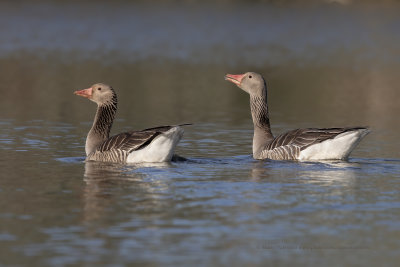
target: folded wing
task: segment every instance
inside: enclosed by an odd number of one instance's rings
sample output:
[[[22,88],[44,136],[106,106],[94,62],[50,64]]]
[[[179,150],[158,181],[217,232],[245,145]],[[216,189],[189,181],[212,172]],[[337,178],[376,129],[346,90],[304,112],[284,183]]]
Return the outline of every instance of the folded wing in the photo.
[[[308,147],[312,145],[317,144],[329,139],[333,139],[340,134],[347,132],[358,131],[356,130],[367,129],[363,127],[352,127],[350,128],[312,128],[298,129],[287,132],[276,137],[272,142],[268,144],[262,152],[261,155],[262,158],[267,158],[279,160],[283,160],[298,159],[300,152]]]
[[[139,150],[145,147],[151,143],[157,136],[169,130],[176,126],[161,126],[159,127],[151,128],[139,131],[131,131],[118,134],[111,137],[104,142],[92,153],[88,156],[87,160],[105,161],[114,162],[122,162],[126,161],[128,154],[135,150]]]

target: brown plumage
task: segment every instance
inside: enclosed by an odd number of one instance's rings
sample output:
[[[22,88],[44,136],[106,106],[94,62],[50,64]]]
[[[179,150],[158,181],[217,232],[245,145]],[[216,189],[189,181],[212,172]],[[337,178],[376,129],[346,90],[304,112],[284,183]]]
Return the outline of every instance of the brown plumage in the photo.
[[[369,133],[369,129],[365,127],[324,128],[310,128],[293,130],[274,137],[271,131],[270,124],[267,101],[267,90],[265,81],[261,75],[253,72],[249,72],[244,74],[236,75],[227,74],[225,79],[234,83],[240,88],[250,94],[250,106],[254,126],[253,149],[253,158],[258,159],[291,160],[314,160],[337,159],[346,159],[351,152],[364,136]]]
[[[295,160],[299,158],[300,152],[311,146],[336,137],[340,134],[348,132],[363,131],[368,129],[364,127],[348,127],[346,128],[314,128],[298,129],[294,130],[281,134],[276,137],[264,148],[262,150],[261,158],[268,158],[278,160],[282,159],[289,160]]]
[[[131,131],[122,133],[109,137],[109,133],[114,119],[117,108],[117,97],[112,87],[106,84],[98,83],[87,89],[76,91],[75,94],[85,97],[97,103],[98,107],[93,125],[87,136],[85,149],[87,157],[86,160],[100,161],[122,163],[157,162],[170,161],[176,146],[183,134],[183,129],[178,126],[187,125],[185,124],[174,126],[161,126],[138,131]]]

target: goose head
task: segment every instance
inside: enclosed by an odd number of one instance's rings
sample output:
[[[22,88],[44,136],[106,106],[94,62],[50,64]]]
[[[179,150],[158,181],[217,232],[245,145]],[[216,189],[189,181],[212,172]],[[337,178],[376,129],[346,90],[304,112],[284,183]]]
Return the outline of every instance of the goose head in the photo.
[[[243,90],[248,93],[252,96],[256,96],[265,95],[266,91],[266,84],[264,78],[260,74],[253,72],[247,72],[247,73],[235,75],[233,74],[229,74],[225,75],[225,80],[229,81],[233,83]]]
[[[87,98],[92,101],[96,103],[100,106],[104,105],[113,104],[116,102],[116,95],[112,87],[106,84],[102,83],[97,83],[86,89],[75,91],[74,94]]]

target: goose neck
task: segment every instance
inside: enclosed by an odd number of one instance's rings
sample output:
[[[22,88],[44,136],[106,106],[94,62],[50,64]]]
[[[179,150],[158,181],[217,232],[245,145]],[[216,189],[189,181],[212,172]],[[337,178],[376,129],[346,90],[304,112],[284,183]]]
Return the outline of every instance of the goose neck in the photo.
[[[116,103],[111,102],[106,104],[100,105],[98,106],[93,124],[91,129],[88,134],[86,141],[86,146],[85,148],[87,156],[94,151],[100,144],[109,138],[109,134],[113,123],[117,107]]]

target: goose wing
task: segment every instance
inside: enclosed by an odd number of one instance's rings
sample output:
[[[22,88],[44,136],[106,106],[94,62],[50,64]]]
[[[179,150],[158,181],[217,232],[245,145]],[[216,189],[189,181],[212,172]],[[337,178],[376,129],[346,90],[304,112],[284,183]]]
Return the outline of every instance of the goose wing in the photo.
[[[341,133],[363,129],[367,129],[364,127],[351,127],[347,128],[312,128],[298,129],[287,132],[282,134],[278,136],[270,143],[266,147],[262,152],[262,156],[265,158],[278,159],[278,160],[285,159],[297,159],[301,151],[314,144],[320,143],[326,140],[334,138]]]
[[[101,144],[97,149],[98,152],[104,152],[112,150],[121,150],[129,153],[129,152],[140,149],[150,144],[153,139],[159,135],[169,130],[176,126],[161,126],[157,127],[146,129],[139,131],[131,131],[118,134],[111,137]]]

